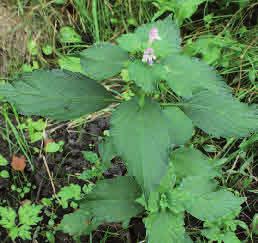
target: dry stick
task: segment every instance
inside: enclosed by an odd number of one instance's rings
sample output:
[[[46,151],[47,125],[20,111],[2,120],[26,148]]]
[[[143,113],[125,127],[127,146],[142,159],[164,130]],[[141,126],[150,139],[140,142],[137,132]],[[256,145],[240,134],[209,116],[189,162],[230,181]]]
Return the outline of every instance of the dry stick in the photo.
[[[55,186],[53,182],[53,179],[50,172],[46,159],[44,155],[42,156],[44,164],[48,174],[50,181],[53,191],[53,193],[55,197],[56,198],[57,198]]]

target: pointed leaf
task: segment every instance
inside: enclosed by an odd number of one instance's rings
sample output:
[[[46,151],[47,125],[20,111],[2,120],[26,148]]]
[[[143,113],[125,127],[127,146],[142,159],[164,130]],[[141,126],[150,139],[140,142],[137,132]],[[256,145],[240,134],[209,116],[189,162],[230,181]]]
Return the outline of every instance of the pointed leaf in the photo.
[[[84,72],[91,78],[97,80],[101,80],[106,79],[112,77],[117,74],[121,71],[124,65],[129,59],[128,53],[119,47],[110,43],[101,43],[93,46],[81,52],[81,64]]]
[[[194,124],[209,134],[211,134],[217,137],[229,137],[233,136],[240,137],[248,135],[252,131],[258,130],[258,113],[256,107],[251,107],[246,104],[240,102],[236,99],[229,95],[222,93],[220,95],[207,91],[202,91],[195,94],[190,100],[185,102],[184,108],[184,112],[190,117]]]
[[[160,81],[160,74],[162,71],[162,67],[158,64],[150,65],[140,62],[142,61],[137,60],[135,61],[130,63],[128,68],[129,76],[130,80],[133,80],[138,86],[142,88],[144,92],[150,93],[156,90],[157,82]]]
[[[26,115],[38,115],[50,117],[50,118],[60,120],[66,120],[80,117],[80,116],[97,111],[104,108],[108,105],[112,103],[112,96],[101,85],[83,75],[65,71],[56,70],[48,71],[39,70],[32,73],[24,74],[19,80],[9,84],[0,85],[0,95],[5,96],[8,101],[15,104],[20,112]]]
[[[180,148],[172,152],[171,158],[171,162],[172,162],[175,168],[175,172],[178,177],[181,178],[189,176],[202,176],[206,177],[213,178],[220,175],[220,174],[212,165],[211,160],[206,156],[199,151],[193,148]]]
[[[224,190],[219,190],[221,191],[212,192],[197,196],[192,200],[187,201],[186,204],[187,211],[195,217],[201,220],[206,221],[214,221],[217,219],[235,212],[240,212],[241,208],[241,204],[245,201],[245,199],[240,197],[235,196],[234,194],[228,191]]]
[[[155,213],[148,216],[144,221],[147,230],[148,242],[151,243],[155,243],[159,242],[166,243],[182,243],[186,242],[185,235],[184,222],[184,218],[183,214],[178,214],[176,215],[169,212],[161,212],[159,213]]]
[[[92,192],[87,195],[80,205],[80,208],[90,213],[93,218],[98,222],[126,222],[130,220],[130,218],[136,216],[144,210],[140,204],[136,203],[136,199],[140,197],[142,193],[140,188],[136,182],[132,177],[128,177],[117,177],[113,179],[107,179],[99,181],[96,185]]]
[[[165,114],[167,116],[170,128],[170,134],[172,143],[175,144],[180,145],[185,143],[192,137],[193,129],[192,121],[177,107],[165,107],[163,111]]]
[[[185,55],[174,54],[162,60],[162,64],[164,65],[166,70],[163,74],[163,79],[167,81],[171,89],[180,96],[187,97],[191,97],[193,92],[202,89],[208,89],[213,91],[217,93],[230,92],[230,90],[227,86],[225,82],[210,66],[203,62],[197,59],[192,58]]]
[[[147,194],[155,189],[159,184],[161,179],[166,173],[168,161],[168,150],[170,143],[168,122],[161,109],[158,103],[157,103],[146,97],[144,106],[140,109],[136,97],[128,102],[121,104],[113,114],[111,120],[111,134],[117,151],[120,151],[121,156],[125,161],[127,165],[129,173],[134,176],[138,182],[144,189]]]

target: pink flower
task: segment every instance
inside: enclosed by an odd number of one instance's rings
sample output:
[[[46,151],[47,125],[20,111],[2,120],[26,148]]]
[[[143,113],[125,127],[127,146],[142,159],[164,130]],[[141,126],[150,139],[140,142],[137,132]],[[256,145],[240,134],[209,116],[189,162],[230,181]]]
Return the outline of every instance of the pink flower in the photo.
[[[157,40],[161,40],[161,36],[160,38],[158,31],[158,28],[154,27],[150,30],[149,35],[149,42],[152,43]]]
[[[147,48],[144,52],[142,60],[142,62],[145,62],[149,64],[150,65],[152,65],[154,60],[156,60],[156,56],[155,56],[153,48]]]

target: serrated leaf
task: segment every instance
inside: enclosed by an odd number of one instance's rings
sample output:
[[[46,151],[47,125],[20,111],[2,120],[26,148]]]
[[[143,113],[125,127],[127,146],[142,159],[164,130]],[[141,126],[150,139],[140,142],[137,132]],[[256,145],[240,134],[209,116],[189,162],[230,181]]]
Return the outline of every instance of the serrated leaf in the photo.
[[[0,86],[0,95],[5,97],[10,103],[14,103],[21,113],[27,115],[37,115],[46,116],[53,119],[62,120],[66,120],[80,117],[80,116],[97,111],[104,108],[108,105],[112,103],[112,96],[101,85],[90,79],[80,74],[74,73],[67,71],[55,70],[49,71],[39,70],[32,73],[25,74],[18,80],[10,84],[4,84]]]
[[[192,137],[193,129],[192,121],[177,107],[165,107],[163,111],[164,113],[167,117],[169,123],[170,129],[170,134],[172,143],[175,144],[180,145],[185,143]]]
[[[192,215],[197,218],[204,221],[213,221],[217,220],[217,219],[230,214],[237,211],[237,212],[241,210],[241,206],[240,205],[246,200],[243,198],[235,196],[233,193],[225,190],[219,190],[221,191],[212,192],[201,195],[198,196],[193,199],[195,200],[189,200],[185,203],[187,211]]]
[[[233,136],[240,137],[248,135],[251,132],[258,130],[258,114],[257,109],[239,101],[228,94],[222,93],[218,95],[209,91],[202,91],[197,93],[189,100],[185,102],[184,108],[184,112],[188,115],[195,125],[205,131],[206,133],[211,134],[217,137],[229,137]]]
[[[163,79],[166,80],[170,88],[178,95],[184,97],[192,97],[193,92],[197,91],[201,89],[207,89],[219,94],[224,92],[229,93],[230,91],[225,82],[210,66],[203,62],[195,58],[184,55],[175,54],[162,60],[162,64],[164,65]]]
[[[99,43],[81,52],[81,63],[83,70],[86,74],[88,76],[93,79],[98,80],[103,80],[112,77],[120,72],[125,64],[129,58],[128,53],[119,47],[110,43]]]
[[[128,67],[129,79],[134,81],[135,82],[137,86],[141,87],[146,93],[150,93],[156,90],[157,82],[160,81],[160,74],[162,71],[162,66],[158,64],[150,65],[140,62],[142,61],[137,60],[135,61],[130,63]]]
[[[98,222],[126,222],[143,211],[143,209],[135,200],[140,197],[141,193],[142,193],[140,188],[136,182],[132,177],[117,177],[113,179],[107,179],[99,181],[94,188],[91,193],[89,193],[81,203],[80,208],[90,213],[93,218]]]
[[[86,235],[90,233],[98,227],[98,223],[92,222],[92,216],[89,214],[90,213],[80,209],[70,214],[66,214],[63,218],[61,222],[58,226],[57,230],[60,230],[72,236],[77,236]]]
[[[178,149],[173,151],[171,157],[171,162],[173,163],[175,170],[175,172],[178,178],[181,178],[189,176],[202,176],[206,177],[213,178],[220,175],[220,174],[212,165],[211,160],[206,156],[199,151],[193,148],[180,148]]]
[[[151,243],[155,243],[159,242],[166,243],[181,243],[185,242],[184,216],[181,214],[176,215],[169,212],[161,212],[159,213],[155,213],[148,216],[144,221],[147,231],[148,242]]]
[[[135,176],[139,184],[143,187],[146,194],[154,190],[159,185],[161,178],[165,175],[168,165],[168,149],[170,144],[169,129],[169,125],[158,103],[146,97],[144,106],[140,109],[136,97],[128,102],[126,102],[119,106],[117,110],[113,114],[111,120],[111,128],[110,133],[117,151],[120,151],[120,154],[125,161],[127,165],[128,170],[131,175]]]

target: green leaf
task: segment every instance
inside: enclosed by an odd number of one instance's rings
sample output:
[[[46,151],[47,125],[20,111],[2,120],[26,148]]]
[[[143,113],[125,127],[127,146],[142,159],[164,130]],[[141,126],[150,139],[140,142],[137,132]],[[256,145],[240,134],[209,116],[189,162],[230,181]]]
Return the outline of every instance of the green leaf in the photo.
[[[193,148],[180,148],[172,152],[171,158],[171,162],[173,163],[177,177],[181,178],[189,176],[201,176],[206,177],[213,178],[220,175],[220,173],[213,167],[210,159],[199,151]]]
[[[88,113],[91,113],[104,108],[108,105],[112,103],[112,97],[103,87],[92,80],[82,75],[66,71],[55,70],[49,71],[38,70],[32,73],[24,74],[20,79],[10,84],[6,84],[0,85],[0,95],[5,96],[8,101],[15,104],[21,113],[27,115],[38,115],[50,117],[50,118],[60,120],[65,120],[77,118]]]
[[[158,28],[158,33],[162,40],[158,40],[151,44],[155,52],[155,56],[164,57],[169,55],[180,51],[180,47],[181,41],[179,28],[174,24],[171,17],[167,17],[166,19],[154,22],[147,24],[141,26],[136,29],[135,33],[131,33],[123,35],[117,39],[119,46],[129,52],[133,52],[133,53],[141,51],[142,53],[149,45],[149,33],[152,28]]]
[[[192,137],[193,129],[192,121],[178,108],[176,107],[165,107],[163,111],[166,116],[167,116],[170,128],[170,134],[173,145],[174,144],[180,145],[185,143]]]
[[[121,48],[129,52],[133,52],[140,51],[141,49],[141,45],[142,45],[141,41],[137,38],[137,35],[130,33],[123,35],[116,40]]]
[[[69,26],[65,26],[61,28],[59,34],[59,39],[61,43],[81,43],[83,42],[80,35],[71,27]]]
[[[98,181],[92,192],[87,195],[80,205],[80,208],[88,212],[90,212],[92,217],[98,222],[129,222],[130,218],[135,216],[142,212],[143,208],[138,204],[134,201],[141,196],[141,190],[138,185],[132,177],[117,177],[113,179],[107,179]]]
[[[166,243],[184,243],[185,241],[184,217],[182,213],[177,215],[176,215],[169,212],[161,212],[159,213],[155,213],[148,216],[144,221],[147,230],[148,242],[151,243],[155,243],[159,242]]]
[[[62,231],[72,236],[77,236],[86,235],[90,233],[98,227],[98,226],[99,225],[92,221],[92,216],[89,214],[90,213],[80,209],[70,214],[66,214],[63,218],[57,229]]]
[[[175,53],[179,52],[181,48],[180,49],[181,40],[180,35],[180,31],[179,29],[173,21],[171,15],[163,20],[161,20],[140,26],[135,32],[135,34],[139,40],[142,44],[142,51],[148,47],[149,45],[149,33],[152,28],[156,28],[158,29],[158,33],[161,39],[156,41],[152,44],[152,48],[153,48],[156,55],[156,56],[161,57],[165,57]]]
[[[110,133],[117,151],[119,151],[121,156],[126,162],[130,175],[133,175],[144,190],[146,194],[155,190],[158,186],[162,177],[164,176],[168,167],[168,149],[170,144],[169,129],[169,124],[160,107],[159,104],[146,97],[144,106],[140,109],[136,97],[128,102],[126,102],[119,106],[117,110],[113,114],[111,120],[111,128]]]
[[[0,166],[4,166],[8,165],[8,161],[0,154]]]
[[[99,144],[99,150],[100,156],[103,162],[106,163],[111,161],[114,157],[118,155],[116,151],[111,137],[107,137],[100,143]]]
[[[207,89],[219,94],[224,92],[229,93],[230,89],[227,86],[225,82],[210,66],[203,62],[197,59],[189,57],[185,55],[180,55],[176,54],[166,58],[162,60],[162,64],[163,64],[165,68],[165,72],[163,72],[163,79],[166,80],[170,88],[177,93],[177,95],[185,97],[191,97],[193,92],[197,91],[201,89]]]
[[[182,182],[178,188],[180,190],[184,193],[186,193],[188,194],[190,199],[198,197],[208,193],[213,192],[218,188],[217,183],[204,175],[202,176],[190,176],[183,179]]]
[[[40,214],[43,207],[44,206],[39,205],[29,204],[30,203],[26,203],[20,207],[18,212],[19,218],[19,223],[23,225],[31,226],[35,225],[42,220],[42,217],[38,215]]]
[[[258,129],[258,114],[257,109],[239,101],[231,96],[224,93],[221,93],[220,95],[207,91],[202,91],[197,93],[189,100],[185,102],[184,108],[184,112],[188,115],[195,125],[205,131],[206,133],[211,134],[217,137],[229,137],[233,136],[240,137],[245,136],[254,131]]]
[[[162,66],[158,64],[150,65],[140,62],[142,61],[137,60],[135,61],[130,63],[128,67],[129,77],[129,79],[134,81],[137,85],[138,86],[142,88],[144,92],[149,93],[150,93],[156,90],[157,84],[159,80],[160,82],[160,74],[162,71]]]
[[[222,240],[223,240],[224,243],[241,243],[241,242],[238,238],[235,233],[231,232],[226,232]]]
[[[120,72],[125,64],[129,58],[128,53],[126,52],[118,46],[114,45],[110,43],[99,43],[81,52],[81,64],[83,69],[87,76],[93,79],[98,80],[103,80],[112,77]]]
[[[83,72],[79,57],[69,56],[63,56],[58,59],[58,63],[61,69],[80,73],[85,74],[85,72]]]
[[[194,200],[189,200],[185,203],[186,205],[187,210],[190,214],[199,219],[205,221],[214,221],[217,219],[230,214],[236,211],[240,212],[241,208],[241,204],[245,201],[245,198],[238,197],[236,196],[232,193],[228,191],[224,190],[220,190],[220,191],[205,193],[203,195],[199,195],[194,197]]]

